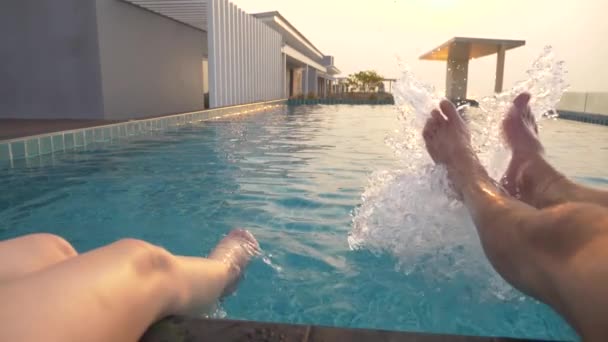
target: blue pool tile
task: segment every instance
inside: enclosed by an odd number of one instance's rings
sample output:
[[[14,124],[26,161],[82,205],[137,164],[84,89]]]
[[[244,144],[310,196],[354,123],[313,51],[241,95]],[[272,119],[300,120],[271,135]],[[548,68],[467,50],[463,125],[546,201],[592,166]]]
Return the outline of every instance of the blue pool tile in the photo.
[[[102,131],[102,137],[100,141],[110,141],[111,139],[111,127],[106,127],[101,129]]]
[[[123,125],[118,126],[118,137],[122,138],[127,136],[127,125],[123,124]]]
[[[27,157],[26,156],[25,141],[19,141],[11,143],[11,147],[13,159],[18,159]]]
[[[43,137],[39,138],[39,155],[43,155],[52,153],[53,149],[52,144],[52,138],[49,136],[45,136],[47,137]]]
[[[76,147],[80,147],[85,145],[85,131],[78,131],[74,133],[75,142],[74,146]]]
[[[94,129],[87,129],[89,130],[84,130],[84,145],[87,145],[92,144],[95,140]]]
[[[39,155],[39,140],[38,138],[34,138],[25,141],[26,151],[26,157],[31,157]]]
[[[62,134],[57,134],[52,137],[53,145],[53,152],[58,151],[63,151],[65,147],[64,144],[64,135]]]
[[[99,128],[95,129],[93,129],[93,142],[99,142],[103,141],[104,136],[104,132],[103,129]],[[87,145],[89,143],[88,139],[87,141]]]
[[[6,162],[8,161],[9,163],[11,158],[10,151],[10,147],[9,143],[3,143],[5,144],[0,144],[0,163]]]
[[[66,149],[70,149],[74,148],[75,144],[75,134],[73,133],[65,133],[64,136],[64,148]]]
[[[112,126],[111,129],[111,137],[110,137],[112,140],[116,140],[119,136],[119,126]]]

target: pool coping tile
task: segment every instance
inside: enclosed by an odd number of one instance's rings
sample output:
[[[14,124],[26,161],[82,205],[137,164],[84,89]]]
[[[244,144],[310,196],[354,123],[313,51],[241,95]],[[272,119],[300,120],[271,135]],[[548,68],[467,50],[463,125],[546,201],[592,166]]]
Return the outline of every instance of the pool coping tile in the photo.
[[[48,136],[44,137],[40,137],[39,140],[39,155],[43,155],[48,154],[53,152],[53,145],[52,138],[51,136]]]
[[[40,145],[39,138],[31,138],[33,139],[29,139],[25,140],[25,147],[26,157],[34,157],[39,155],[40,151]]]
[[[286,99],[211,109],[186,113],[175,114],[159,117],[121,122],[113,124],[56,132],[0,141],[0,161],[8,160],[12,166],[14,160],[28,158],[82,148],[93,144],[109,142],[120,139],[124,140],[132,137],[152,135],[167,131],[174,131],[184,126],[197,124],[202,121],[208,121],[224,115],[253,112],[288,104]]]
[[[532,340],[492,337],[469,336],[423,333],[417,333],[377,330],[344,328],[259,322],[247,321],[189,318],[176,316],[165,319],[149,328],[140,341],[145,342],[178,341],[186,340],[191,341],[244,341],[319,342],[341,341],[356,342],[395,342],[399,341],[406,342],[444,342],[448,341],[463,342],[497,342],[534,341]]]
[[[4,143],[0,144],[0,163],[9,162],[9,164],[12,158],[11,153],[11,145],[8,143]]]
[[[65,149],[65,136],[62,134],[52,135],[52,146],[53,150],[52,152],[64,151]]]

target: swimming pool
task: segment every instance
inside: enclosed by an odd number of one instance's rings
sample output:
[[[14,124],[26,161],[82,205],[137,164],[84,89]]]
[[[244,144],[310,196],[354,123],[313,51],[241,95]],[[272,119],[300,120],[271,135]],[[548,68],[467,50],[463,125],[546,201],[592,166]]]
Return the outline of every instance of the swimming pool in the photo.
[[[247,227],[258,239],[273,265],[255,260],[235,297],[230,298],[222,305],[229,318],[353,327],[481,335],[571,339],[575,336],[561,319],[544,306],[520,296],[498,297],[479,286],[479,279],[468,274],[437,276],[431,263],[408,274],[395,270],[395,260],[391,255],[349,250],[347,239],[352,220],[351,213],[358,204],[369,175],[374,170],[392,167],[396,160],[383,139],[397,124],[396,113],[391,106],[285,106],[266,113],[211,122],[119,143],[90,146],[83,150],[31,159],[11,169],[0,169],[0,235],[2,239],[33,232],[46,231],[64,236],[81,252],[124,237],[140,238],[163,246],[176,254],[203,255],[232,227]],[[567,121],[543,122],[542,134],[551,160],[568,174],[588,183],[604,186],[608,185],[608,128]],[[498,281],[496,275],[477,274]]]

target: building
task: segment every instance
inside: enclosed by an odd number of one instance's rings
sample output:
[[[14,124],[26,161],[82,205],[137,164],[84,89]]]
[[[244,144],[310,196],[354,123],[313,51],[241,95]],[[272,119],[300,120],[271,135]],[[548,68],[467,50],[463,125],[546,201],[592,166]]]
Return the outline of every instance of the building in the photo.
[[[254,17],[261,21],[280,34],[283,40],[283,44],[282,53],[285,59],[286,75],[286,93],[290,97],[302,95],[309,95],[325,97],[332,91],[332,86],[336,81],[335,75],[339,74],[340,70],[334,65],[334,57],[325,55],[318,49],[278,12],[268,12],[264,13],[254,14]]]
[[[21,0],[0,3],[0,57],[0,118],[121,120],[203,110],[207,92],[210,107],[221,107],[281,99],[302,94],[326,95],[332,88],[333,76],[339,73],[332,56],[326,56],[277,12],[249,15],[227,0]]]

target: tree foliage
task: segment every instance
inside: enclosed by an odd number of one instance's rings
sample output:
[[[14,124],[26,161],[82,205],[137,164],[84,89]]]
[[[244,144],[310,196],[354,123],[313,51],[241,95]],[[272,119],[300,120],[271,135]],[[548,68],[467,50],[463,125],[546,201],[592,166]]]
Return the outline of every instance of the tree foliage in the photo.
[[[349,75],[346,81],[347,86],[356,90],[367,92],[371,91],[375,91],[378,86],[379,88],[385,78],[373,70],[368,70],[366,71],[362,71]]]

